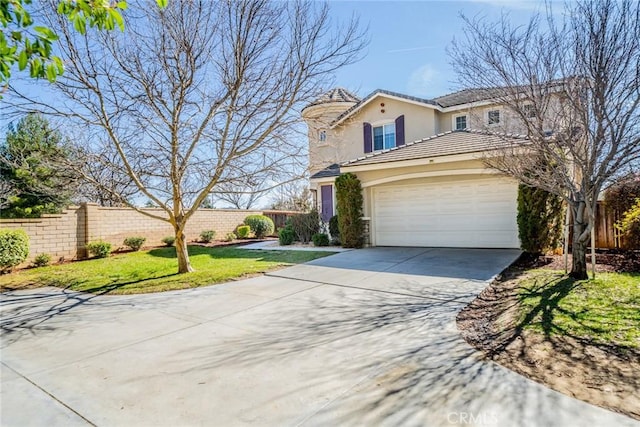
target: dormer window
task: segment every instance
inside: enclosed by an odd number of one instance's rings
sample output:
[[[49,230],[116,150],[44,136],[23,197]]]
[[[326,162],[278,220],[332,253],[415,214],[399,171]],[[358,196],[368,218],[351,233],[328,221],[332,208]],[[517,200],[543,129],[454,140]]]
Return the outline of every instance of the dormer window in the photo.
[[[396,147],[396,140],[395,123],[391,123],[385,125],[373,127],[373,147],[374,151],[392,148]]]
[[[487,114],[487,124],[490,125],[496,125],[500,124],[500,110],[489,110]]]
[[[459,116],[454,116],[454,130],[463,130],[468,128],[468,120],[467,115],[457,115]]]
[[[326,136],[327,138],[326,131],[327,130],[320,130],[318,133],[318,138],[319,142],[326,142]]]

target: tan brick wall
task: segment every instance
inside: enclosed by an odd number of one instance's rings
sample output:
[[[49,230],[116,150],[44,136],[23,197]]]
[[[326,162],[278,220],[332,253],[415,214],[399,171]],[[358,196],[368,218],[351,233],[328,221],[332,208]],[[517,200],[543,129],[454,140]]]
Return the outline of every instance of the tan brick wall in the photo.
[[[163,237],[174,235],[173,227],[167,222],[147,216],[132,209],[126,208],[110,208],[88,205],[89,215],[89,241],[102,239],[111,243],[116,248],[123,246],[123,241],[126,237],[141,236],[148,238],[144,245],[155,246],[160,245]],[[237,226],[241,224],[247,215],[263,213],[259,211],[204,209],[200,209],[189,219],[186,231],[187,241],[196,241],[203,230],[216,230],[216,239],[222,240],[228,232],[233,232]],[[164,210],[157,208],[143,209],[145,211],[158,216],[163,216]]]
[[[51,254],[53,261],[84,258],[86,254],[85,244],[100,239],[110,242],[115,249],[124,247],[123,241],[126,237],[141,236],[148,238],[144,246],[156,246],[161,244],[161,238],[174,235],[173,227],[167,222],[147,216],[130,208],[107,208],[92,204],[84,204],[80,206],[72,206],[60,214],[48,215],[35,219],[0,219],[0,228],[9,229],[22,229],[28,234],[30,241],[30,251],[27,263],[40,253]],[[203,230],[216,230],[216,239],[221,240],[243,222],[246,216],[253,214],[261,214],[262,211],[211,209],[199,209],[190,219],[187,226],[186,234],[189,241],[196,241]],[[161,209],[150,208],[144,210],[158,216],[164,214]]]
[[[46,253],[51,255],[53,261],[80,258],[84,256],[85,228],[85,211],[84,206],[72,206],[60,214],[52,215],[44,215],[40,218],[34,219],[0,219],[0,228],[7,229],[23,229],[29,237],[30,248],[28,262],[39,254]]]

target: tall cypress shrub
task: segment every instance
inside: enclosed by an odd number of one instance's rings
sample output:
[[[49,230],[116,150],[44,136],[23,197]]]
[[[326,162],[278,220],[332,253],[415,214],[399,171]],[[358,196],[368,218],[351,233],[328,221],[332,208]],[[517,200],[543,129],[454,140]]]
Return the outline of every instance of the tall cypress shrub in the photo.
[[[563,206],[562,199],[542,189],[520,184],[518,194],[518,210],[517,219],[521,248],[528,253],[539,255],[559,247],[562,236],[563,216]]]
[[[346,248],[362,248],[364,241],[364,225],[362,220],[363,212],[363,200],[361,184],[358,178],[353,173],[345,173],[337,177],[335,181],[339,230],[342,246]]]

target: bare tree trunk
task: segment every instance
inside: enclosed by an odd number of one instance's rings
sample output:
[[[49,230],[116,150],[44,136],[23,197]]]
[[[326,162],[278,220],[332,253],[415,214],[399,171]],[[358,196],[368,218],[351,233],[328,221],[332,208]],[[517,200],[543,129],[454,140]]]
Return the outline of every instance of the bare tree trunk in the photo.
[[[188,253],[188,248],[185,234],[184,233],[184,224],[174,224],[175,234],[175,242],[176,252],[178,263],[178,274],[192,272],[195,270],[191,265]]]
[[[578,280],[588,279],[587,268],[587,241],[584,236],[588,226],[588,220],[585,216],[585,202],[579,202],[570,204],[570,208],[573,216],[572,262],[572,268],[569,276]]]

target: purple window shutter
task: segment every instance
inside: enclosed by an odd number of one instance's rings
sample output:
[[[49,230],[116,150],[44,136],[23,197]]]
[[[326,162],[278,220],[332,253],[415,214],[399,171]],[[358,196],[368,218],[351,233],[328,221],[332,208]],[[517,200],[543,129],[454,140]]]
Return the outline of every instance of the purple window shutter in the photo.
[[[333,215],[333,194],[331,185],[322,185],[321,188],[321,219],[327,223]]]
[[[372,127],[370,123],[363,123],[364,145],[364,153],[369,153],[373,151],[372,148]]]
[[[404,145],[405,143],[405,138],[404,119],[404,115],[402,115],[395,119],[396,144],[396,146]]]

